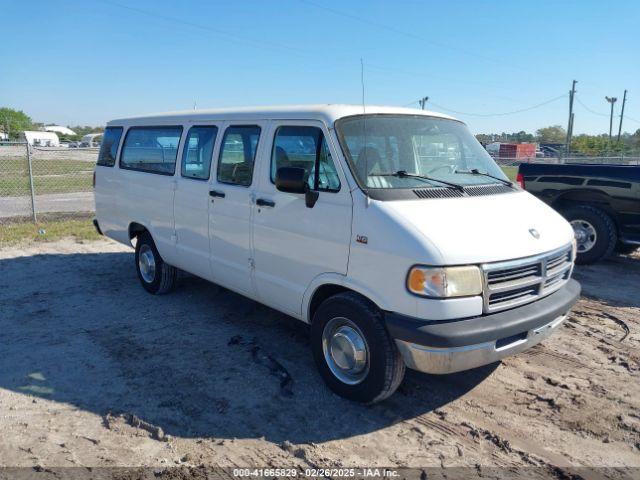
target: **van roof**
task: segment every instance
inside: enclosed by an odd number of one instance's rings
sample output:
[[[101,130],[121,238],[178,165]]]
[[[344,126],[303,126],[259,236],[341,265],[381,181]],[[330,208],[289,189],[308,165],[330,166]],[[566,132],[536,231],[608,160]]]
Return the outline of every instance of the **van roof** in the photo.
[[[330,126],[339,118],[363,113],[363,105],[335,104],[271,106],[192,110],[187,110],[144,115],[117,119],[108,122],[108,126],[118,126],[160,124],[185,123],[220,120],[240,121],[277,119],[296,120],[307,120],[311,119],[323,121]],[[366,114],[401,114],[420,115],[457,120],[452,117],[444,114],[418,109],[387,106],[365,105]]]

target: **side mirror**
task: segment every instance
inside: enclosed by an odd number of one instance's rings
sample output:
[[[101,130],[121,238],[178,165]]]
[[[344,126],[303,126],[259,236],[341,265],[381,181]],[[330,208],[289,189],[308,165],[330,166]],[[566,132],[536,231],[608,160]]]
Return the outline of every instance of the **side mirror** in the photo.
[[[308,176],[306,171],[304,168],[296,167],[279,167],[276,173],[276,179],[275,181],[276,189],[283,192],[301,194],[305,193],[308,186],[307,181]]]
[[[276,173],[276,179],[275,181],[276,189],[283,192],[305,195],[305,205],[309,208],[313,208],[319,197],[319,192],[309,188],[307,181],[308,181],[308,174],[304,168],[296,167],[279,167]]]

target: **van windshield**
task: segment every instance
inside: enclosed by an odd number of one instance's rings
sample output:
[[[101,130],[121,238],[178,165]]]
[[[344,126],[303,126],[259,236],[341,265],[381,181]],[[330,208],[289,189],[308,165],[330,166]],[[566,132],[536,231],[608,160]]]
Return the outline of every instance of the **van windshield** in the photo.
[[[336,121],[336,130],[344,153],[361,188],[372,189],[407,189],[433,187],[494,184],[509,180],[463,123],[453,120],[417,115],[364,114],[342,118]]]

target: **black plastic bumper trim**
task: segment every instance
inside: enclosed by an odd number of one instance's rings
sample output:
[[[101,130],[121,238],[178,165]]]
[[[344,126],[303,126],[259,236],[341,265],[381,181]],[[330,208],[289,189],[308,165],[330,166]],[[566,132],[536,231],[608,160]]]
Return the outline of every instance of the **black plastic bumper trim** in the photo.
[[[488,342],[520,334],[547,324],[562,315],[566,314],[577,301],[580,295],[581,288],[578,282],[572,279],[559,290],[541,299],[526,305],[502,312],[464,319],[431,321],[420,319],[391,312],[385,312],[385,317],[387,328],[392,337],[396,339],[420,345],[438,348],[459,347]]]

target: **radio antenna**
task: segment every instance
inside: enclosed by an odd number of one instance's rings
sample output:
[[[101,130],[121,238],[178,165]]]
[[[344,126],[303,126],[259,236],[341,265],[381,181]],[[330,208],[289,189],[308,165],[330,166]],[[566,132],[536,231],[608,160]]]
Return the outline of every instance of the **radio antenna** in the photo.
[[[361,68],[361,82],[362,100],[363,114],[366,113],[365,102],[365,93],[364,72],[364,65],[363,60],[364,59],[360,58]]]
[[[363,119],[363,145],[360,150],[361,154],[364,154],[364,179],[365,189],[369,186],[368,185],[368,178],[369,174],[368,167],[368,159],[366,147],[367,147],[366,136],[366,114],[365,93],[364,70],[364,64],[362,56],[360,59],[361,67],[361,85],[362,97]],[[368,194],[365,190],[366,195],[366,207],[368,207],[370,198]]]

